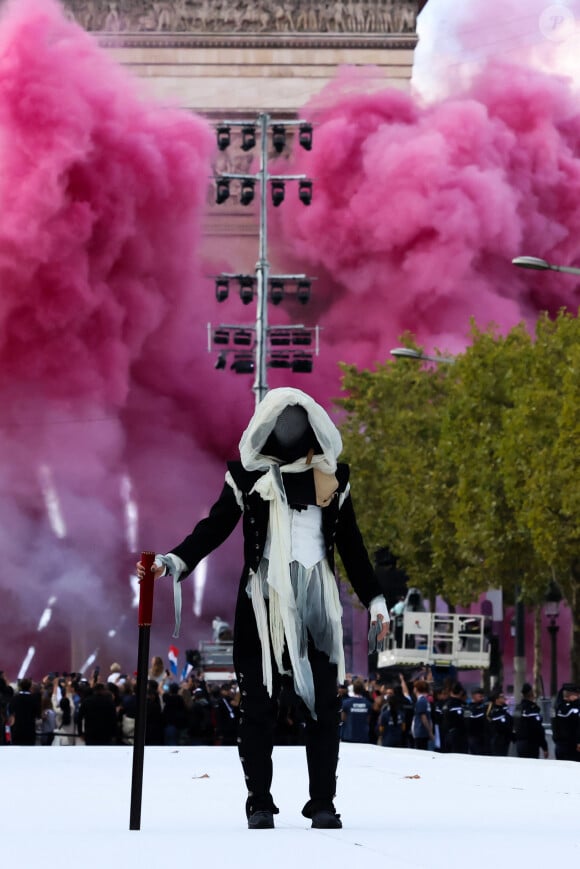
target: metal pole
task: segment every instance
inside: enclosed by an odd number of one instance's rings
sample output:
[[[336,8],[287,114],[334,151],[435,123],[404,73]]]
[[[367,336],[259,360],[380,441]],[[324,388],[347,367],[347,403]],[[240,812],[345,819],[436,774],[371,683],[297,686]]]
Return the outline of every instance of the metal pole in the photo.
[[[268,139],[269,115],[263,112],[259,117],[261,147],[260,168],[259,172],[260,182],[260,213],[259,258],[256,266],[257,288],[257,302],[255,344],[255,378],[253,388],[255,395],[255,402],[256,408],[268,392],[266,359],[268,326],[267,311],[269,272],[269,264],[267,258],[267,217]]]

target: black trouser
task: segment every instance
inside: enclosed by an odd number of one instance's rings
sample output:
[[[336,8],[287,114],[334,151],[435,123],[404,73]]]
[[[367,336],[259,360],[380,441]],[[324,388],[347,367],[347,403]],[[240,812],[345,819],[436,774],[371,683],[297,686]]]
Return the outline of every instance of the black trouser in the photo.
[[[263,682],[261,650],[251,603],[243,591],[238,600],[234,637],[234,660],[241,696],[238,747],[248,790],[247,814],[262,809],[275,810],[271,794],[272,772],[272,756],[278,708],[277,700],[283,683],[283,677],[277,672],[276,663],[272,661],[273,689],[271,698]],[[310,643],[308,651],[315,687],[315,720],[304,705],[306,755],[308,768],[310,801],[316,806],[331,806],[335,794],[339,744],[339,702],[337,688],[337,667]]]

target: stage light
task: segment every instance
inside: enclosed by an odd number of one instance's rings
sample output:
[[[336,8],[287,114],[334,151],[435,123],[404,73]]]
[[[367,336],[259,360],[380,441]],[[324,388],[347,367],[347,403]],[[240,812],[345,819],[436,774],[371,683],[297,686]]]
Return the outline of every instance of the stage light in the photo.
[[[233,332],[233,344],[241,346],[251,346],[253,338],[253,334],[251,330],[240,329]]]
[[[241,183],[240,201],[242,205],[247,206],[253,201],[255,192],[255,181],[252,179],[244,179]]]
[[[277,207],[284,201],[285,195],[285,185],[283,181],[271,181],[271,193],[273,205]]]
[[[223,302],[228,298],[229,292],[229,280],[226,278],[216,278],[215,289],[216,298],[218,302]]]
[[[296,295],[298,300],[301,304],[307,304],[310,298],[311,292],[311,280],[305,279],[298,282]]]
[[[284,282],[280,280],[270,280],[270,299],[273,305],[278,305],[283,301],[285,293],[284,286]]]
[[[231,368],[234,372],[241,374],[252,374],[254,371],[255,365],[253,357],[251,355],[245,354],[235,356]]]
[[[291,338],[290,331],[283,329],[275,329],[270,331],[270,342],[271,346],[289,346],[291,342]]]
[[[216,131],[217,135],[217,143],[219,150],[223,151],[229,146],[231,142],[230,127],[224,125],[218,126]]]
[[[229,342],[230,333],[228,329],[218,328],[214,330],[213,337],[213,343],[216,344],[226,345],[230,343]]]
[[[230,195],[230,183],[229,179],[218,179],[216,187],[216,204],[222,204],[227,201]]]
[[[220,370],[224,370],[226,367],[226,354],[224,353],[220,353],[216,361],[215,365],[215,369]]]
[[[308,123],[300,124],[299,131],[299,142],[300,146],[309,151],[312,149],[313,131],[312,124]]]
[[[272,143],[275,151],[279,154],[284,150],[286,142],[286,132],[284,126],[280,125],[274,125],[272,129]]]
[[[239,278],[240,290],[240,298],[243,304],[246,305],[250,304],[253,300],[254,294],[254,278],[247,276],[242,276]]]
[[[308,329],[304,330],[297,330],[292,332],[292,344],[295,346],[312,346],[312,332]]]
[[[287,369],[291,368],[292,363],[288,354],[277,352],[271,354],[269,362],[269,367],[274,368],[283,368]]]
[[[244,151],[248,151],[255,147],[256,141],[256,134],[254,126],[247,126],[242,128],[242,138],[241,149]]]
[[[313,359],[311,354],[301,353],[294,354],[292,361],[292,371],[295,373],[311,373],[313,366]]]
[[[305,205],[310,205],[312,201],[313,186],[312,181],[308,180],[302,180],[299,184],[299,198],[301,202]]]

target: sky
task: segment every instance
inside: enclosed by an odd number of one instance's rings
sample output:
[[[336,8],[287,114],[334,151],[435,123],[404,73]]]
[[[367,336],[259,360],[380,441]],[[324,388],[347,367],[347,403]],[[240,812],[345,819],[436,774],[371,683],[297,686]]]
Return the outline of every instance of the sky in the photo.
[[[146,748],[140,830],[129,831],[132,749],[102,747],[3,748],[0,809],[5,831],[4,854],[25,869],[56,859],[66,865],[81,860],[86,869],[99,869],[110,856],[127,869],[163,869],[168,865],[209,865],[219,859],[261,869],[294,869],[297,859],[307,866],[401,866],[407,869],[446,869],[451,865],[467,864],[474,869],[486,869],[492,864],[538,867],[575,863],[580,849],[578,768],[572,762],[434,754],[430,752],[342,744],[340,755],[335,805],[343,820],[342,830],[313,830],[299,812],[307,798],[306,760],[303,748],[274,748],[273,796],[280,809],[275,830],[248,831],[244,817],[245,789],[236,748]]]
[[[216,369],[206,347],[206,322],[246,322],[249,310],[234,298],[218,308],[209,274],[237,270],[224,251],[204,251],[201,241],[208,179],[215,150],[214,133],[202,118],[153,101],[136,81],[65,15],[56,0],[21,0],[4,4],[0,25],[0,392],[0,543],[6,568],[0,578],[2,663],[11,675],[28,659],[30,674],[41,675],[47,648],[55,670],[69,655],[67,628],[72,622],[87,654],[132,657],[134,650],[135,556],[142,550],[168,551],[206,513],[222,487],[225,460],[232,457],[255,404],[249,378]],[[308,308],[290,302],[272,313],[272,322],[321,325],[321,352],[311,376],[269,371],[269,386],[293,385],[307,390],[330,411],[340,391],[339,361],[368,367],[385,360],[406,329],[428,348],[458,353],[467,343],[471,317],[482,327],[493,321],[504,331],[522,320],[532,328],[539,311],[578,308],[578,286],[571,276],[522,272],[511,267],[511,258],[525,253],[568,264],[580,263],[580,113],[575,80],[565,77],[577,44],[578,2],[554,9],[536,0],[472,0],[457,13],[452,4],[431,0],[423,13],[413,90],[367,91],[365,70],[345,70],[303,109],[315,123],[314,148],[296,153],[285,168],[315,178],[313,203],[307,208],[290,195],[271,217],[271,255],[286,269],[317,277]],[[208,637],[214,616],[231,617],[242,553],[237,533],[202,566],[186,589],[182,648]],[[168,585],[156,595],[154,651],[163,654],[171,641],[171,594]]]

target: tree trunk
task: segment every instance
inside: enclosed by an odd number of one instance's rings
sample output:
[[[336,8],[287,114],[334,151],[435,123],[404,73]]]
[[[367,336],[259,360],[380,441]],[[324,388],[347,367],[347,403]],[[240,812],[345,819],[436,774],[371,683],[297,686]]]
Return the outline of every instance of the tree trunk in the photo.
[[[543,662],[542,649],[542,607],[537,604],[534,608],[534,634],[533,647],[534,651],[533,656],[533,674],[532,683],[537,697],[545,696],[545,689],[543,684],[542,671]]]

